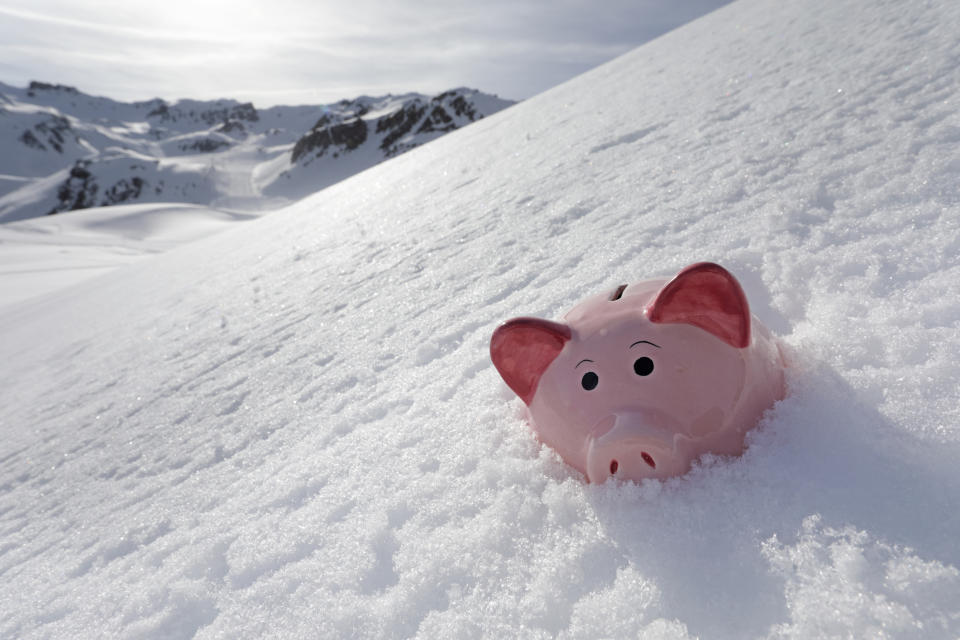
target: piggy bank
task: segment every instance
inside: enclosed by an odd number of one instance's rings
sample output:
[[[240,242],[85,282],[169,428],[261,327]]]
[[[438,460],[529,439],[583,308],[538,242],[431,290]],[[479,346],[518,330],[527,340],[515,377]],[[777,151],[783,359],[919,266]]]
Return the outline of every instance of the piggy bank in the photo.
[[[603,482],[611,476],[624,479],[664,478],[685,473],[701,454],[738,455],[744,451],[746,434],[784,393],[784,359],[775,337],[752,316],[741,286],[729,272],[715,263],[698,263],[685,268],[672,279],[648,280],[589,297],[567,313],[562,323],[525,316],[507,321],[494,331],[490,345],[491,358],[506,384],[526,403],[528,417],[539,439],[592,482]]]

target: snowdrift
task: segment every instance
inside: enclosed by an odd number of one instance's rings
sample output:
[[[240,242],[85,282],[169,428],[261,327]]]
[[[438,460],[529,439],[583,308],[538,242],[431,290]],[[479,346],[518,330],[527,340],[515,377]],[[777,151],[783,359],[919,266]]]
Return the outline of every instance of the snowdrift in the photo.
[[[960,630],[960,396],[960,168],[959,6],[945,1],[926,3],[741,0],[562,86],[346,180],[284,210],[0,313],[0,636],[21,638],[610,637],[956,637]],[[687,476],[665,482],[591,485],[536,442],[487,358],[487,338],[500,320],[517,315],[555,317],[582,297],[638,278],[667,275],[697,260],[716,260],[738,275],[758,316],[782,337],[791,358],[788,397],[767,414],[743,458],[706,458]]]

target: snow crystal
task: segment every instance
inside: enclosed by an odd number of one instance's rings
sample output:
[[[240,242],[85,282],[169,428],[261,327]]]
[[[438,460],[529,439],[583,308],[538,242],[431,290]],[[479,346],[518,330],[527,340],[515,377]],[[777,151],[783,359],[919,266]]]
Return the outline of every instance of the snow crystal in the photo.
[[[884,637],[890,635],[934,637],[949,637],[960,616],[960,574],[955,567],[921,560],[909,550],[872,540],[868,533],[848,527],[838,530],[823,526],[819,515],[804,519],[800,538],[795,545],[783,545],[774,537],[764,542],[763,551],[776,572],[784,576],[791,622],[777,626],[771,635],[775,637],[835,637],[847,635],[852,628],[864,637]]]

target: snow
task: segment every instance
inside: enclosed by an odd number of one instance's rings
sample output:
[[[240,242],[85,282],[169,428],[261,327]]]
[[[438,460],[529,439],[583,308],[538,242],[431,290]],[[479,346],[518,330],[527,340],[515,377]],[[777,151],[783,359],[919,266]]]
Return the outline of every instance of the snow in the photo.
[[[279,208],[395,155],[506,107],[512,102],[462,87],[435,97],[411,94],[343,100],[332,105],[277,106],[259,111],[251,104],[241,104],[233,100],[181,100],[171,105],[160,100],[127,104],[83,94],[71,87],[32,82],[25,90],[0,83],[0,224],[81,208],[139,202],[176,202],[257,214]],[[292,157],[302,142],[309,139],[321,119],[333,125],[369,110],[384,118],[379,122],[364,114],[371,129],[355,149],[343,143],[317,145],[294,161]],[[395,135],[404,123],[410,129],[407,135],[382,150],[379,144]],[[408,109],[415,106],[421,107],[415,118]]]
[[[0,309],[0,638],[612,637],[688,638],[817,637],[955,638],[960,632],[960,392],[960,224],[959,7],[954,3],[740,0],[572,81],[344,181],[284,209],[37,299]],[[584,296],[633,280],[669,274],[697,260],[717,260],[740,278],[755,313],[781,337],[790,360],[788,396],[766,415],[741,458],[706,458],[686,476],[661,483],[590,485],[536,441],[487,357],[487,340],[498,322],[519,314],[557,317]]]
[[[0,310],[13,307],[27,300],[51,294],[82,281],[101,275],[116,268],[196,240],[226,229],[230,224],[253,219],[256,215],[224,211],[199,206],[174,204],[137,204],[79,210],[66,215],[48,216],[0,225]]]

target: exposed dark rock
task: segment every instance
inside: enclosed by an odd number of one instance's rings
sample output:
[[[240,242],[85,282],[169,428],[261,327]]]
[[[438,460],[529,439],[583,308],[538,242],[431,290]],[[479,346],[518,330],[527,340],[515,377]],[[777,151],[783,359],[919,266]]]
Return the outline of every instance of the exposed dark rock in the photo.
[[[328,126],[333,123],[338,123],[342,121],[342,119],[335,118],[334,116],[328,113],[324,113],[318,120],[311,129],[311,131],[317,130]]]
[[[61,116],[50,116],[48,119],[35,125],[19,136],[20,141],[29,147],[44,150],[49,147],[62,154],[67,135],[73,134],[69,121]]]
[[[131,104],[138,109],[148,108],[154,105],[158,105],[163,104],[163,100],[159,98],[154,98],[149,100],[143,101],[136,101]]]
[[[96,195],[99,187],[88,169],[90,165],[90,160],[78,160],[71,169],[67,180],[59,186],[57,191],[58,203],[47,215],[58,213],[63,211],[87,208],[96,205]]]
[[[178,148],[182,151],[194,151],[204,153],[217,151],[222,148],[232,146],[229,142],[222,140],[210,138],[205,138],[189,143],[181,143]]]
[[[456,128],[453,119],[441,105],[435,105],[421,126],[418,128],[417,133],[440,132],[448,132]]]
[[[222,123],[216,130],[216,131],[224,133],[232,133],[236,132],[245,135],[246,133],[246,129],[242,122],[233,120]]]
[[[18,138],[22,143],[29,147],[34,148],[41,150],[46,150],[46,148],[36,137],[31,130],[27,130]]]
[[[449,104],[454,110],[455,115],[468,117],[472,121],[478,120],[478,115],[473,105],[462,95],[457,95]],[[480,115],[481,119],[484,116]]]
[[[79,160],[70,171],[70,177],[85,181],[91,177],[91,173],[87,169],[91,162],[87,160]]]
[[[368,134],[366,122],[359,118],[336,124],[327,124],[329,120],[328,116],[324,115],[309,133],[298,140],[292,151],[292,161],[296,162],[307,154],[317,150],[315,156],[320,158],[332,146],[337,146],[342,151],[349,151],[355,149],[365,142]]]
[[[169,106],[165,102],[161,102],[157,106],[146,114],[146,117],[156,117],[162,120],[167,120],[171,119],[170,110]]]
[[[409,104],[395,113],[380,119],[377,125],[377,133],[389,131],[381,142],[380,147],[388,157],[398,154],[408,149],[407,145],[398,145],[398,141],[409,133],[425,114],[427,107],[419,100],[414,100]]]
[[[435,134],[448,132],[457,128],[457,119],[472,121],[483,117],[472,102],[458,89],[437,95],[428,101],[414,96],[405,102],[402,107],[391,113],[370,122],[369,126],[380,138],[378,145],[385,158],[394,157],[426,141],[415,137],[421,134]],[[297,142],[292,153],[292,160],[295,164],[312,151],[319,149],[317,156],[321,156],[333,145],[342,144],[348,127],[359,132],[362,122],[359,118],[369,112],[369,98],[360,98],[353,101],[343,100],[339,102],[333,112],[324,114],[309,133]],[[351,145],[345,144],[343,148],[332,153],[338,154],[351,149]],[[357,136],[361,144],[366,136]]]
[[[58,84],[53,84],[36,81],[31,81],[27,89],[27,95],[30,97],[36,97],[36,91],[54,91],[71,94],[72,95],[78,95],[79,91],[75,87]]]
[[[253,104],[251,103],[242,103],[231,108],[229,112],[229,118],[238,120],[242,120],[250,122],[255,122],[259,121],[259,116]]]
[[[122,179],[105,191],[103,200],[100,205],[117,204],[139,198],[142,190],[150,185],[138,175],[128,179]]]
[[[49,211],[47,215],[99,206],[108,206],[136,200],[150,187],[150,183],[139,175],[121,179],[108,188],[102,191],[102,197],[98,198],[100,190],[96,176],[90,171],[91,160],[84,159],[76,162],[69,172],[69,177],[58,187],[57,194],[58,203]],[[141,165],[134,164],[129,167],[133,170],[144,169]],[[155,189],[158,195],[162,190],[162,181]]]
[[[213,108],[201,111],[190,110],[185,112],[175,105],[171,106],[162,101],[158,106],[147,113],[147,118],[155,118],[165,122],[175,122],[184,119],[203,122],[210,126],[220,123],[226,123],[237,120],[251,122],[259,122],[259,115],[252,103],[245,103],[219,108]]]

